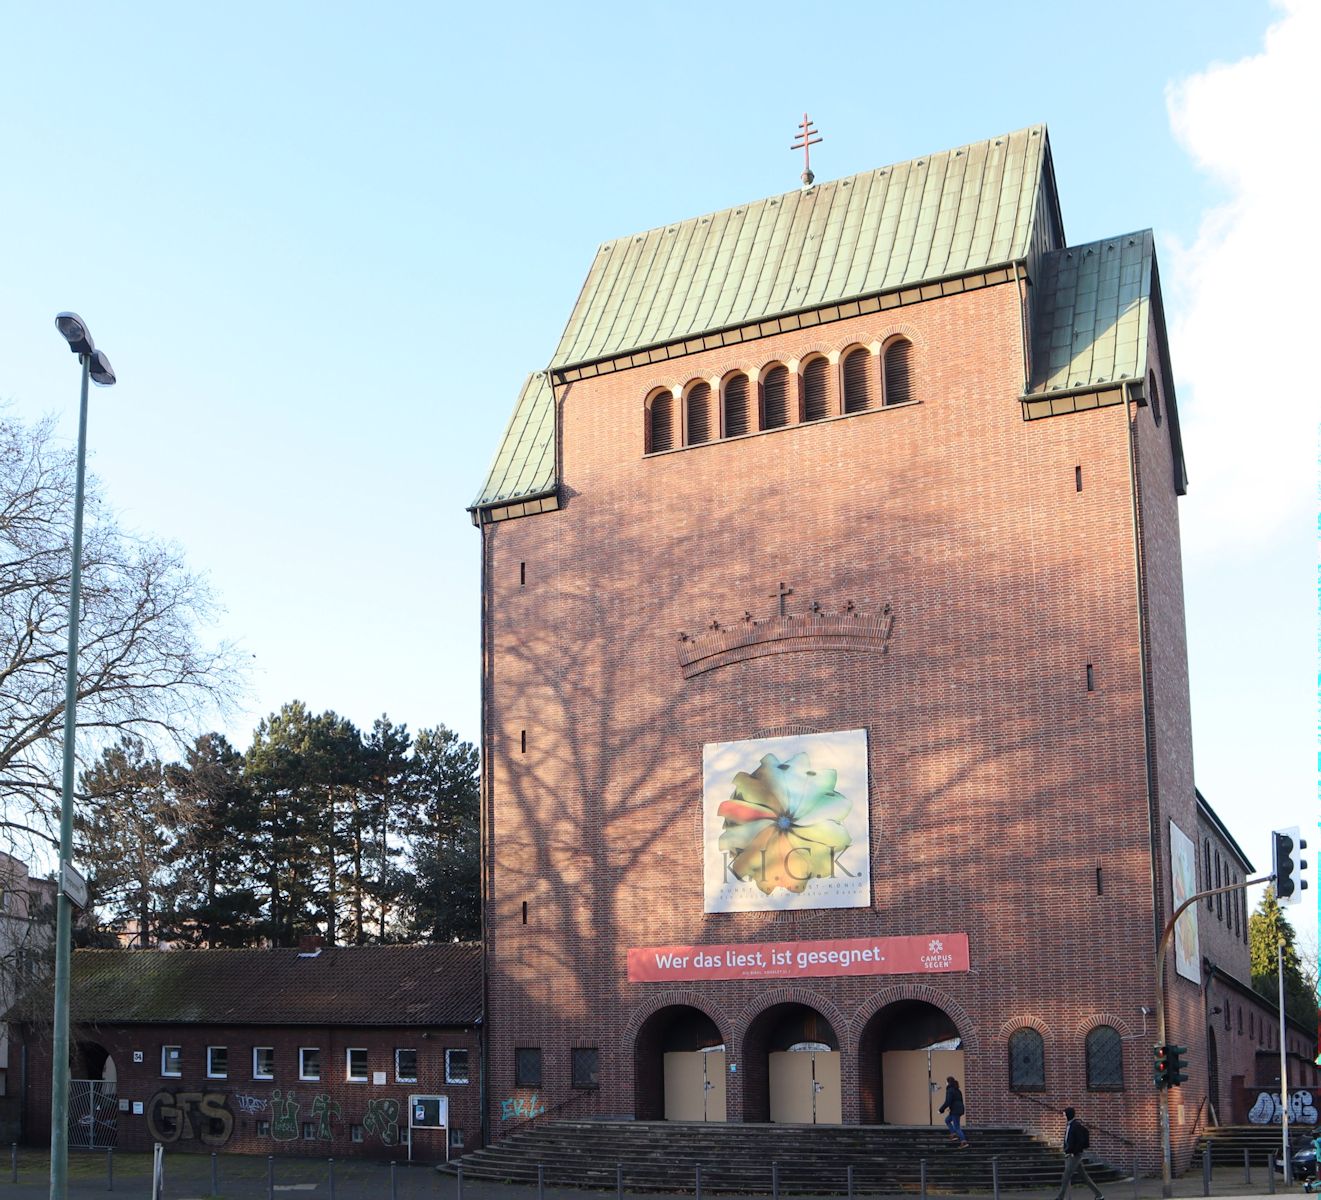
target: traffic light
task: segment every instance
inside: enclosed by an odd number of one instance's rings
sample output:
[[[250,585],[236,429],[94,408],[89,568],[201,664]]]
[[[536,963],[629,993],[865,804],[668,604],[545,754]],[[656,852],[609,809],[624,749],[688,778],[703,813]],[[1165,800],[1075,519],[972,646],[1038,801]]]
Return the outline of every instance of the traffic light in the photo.
[[[1307,863],[1297,852],[1306,848],[1307,842],[1300,837],[1299,828],[1295,826],[1287,829],[1272,831],[1272,858],[1276,897],[1281,904],[1295,904],[1301,901],[1300,893],[1307,889],[1307,881],[1301,877]]]
[[[1155,1086],[1159,1089],[1167,1087],[1168,1061],[1168,1047],[1161,1045],[1153,1046],[1153,1075]]]
[[[1153,1078],[1157,1088],[1170,1088],[1177,1087],[1187,1080],[1186,1063],[1183,1056],[1187,1053],[1187,1047],[1167,1044],[1155,1046],[1153,1050]]]

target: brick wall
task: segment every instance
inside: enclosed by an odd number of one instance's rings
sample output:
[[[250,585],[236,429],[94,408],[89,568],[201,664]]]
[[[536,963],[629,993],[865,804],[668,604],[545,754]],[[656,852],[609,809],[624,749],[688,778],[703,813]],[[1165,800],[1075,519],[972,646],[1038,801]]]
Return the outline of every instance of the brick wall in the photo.
[[[372,1029],[259,1027],[106,1026],[74,1029],[74,1078],[101,1078],[106,1054],[114,1061],[117,1100],[129,1102],[130,1111],[117,1113],[117,1147],[142,1151],[161,1139],[173,1150],[396,1159],[406,1154],[409,1095],[447,1095],[451,1129],[462,1131],[462,1153],[480,1146],[479,1047],[477,1031],[461,1029]],[[36,1145],[49,1140],[50,1094],[49,1041],[28,1033],[27,1082],[25,1140]],[[427,1131],[414,1135],[414,1159],[441,1161],[445,1156],[444,1134]],[[446,1049],[468,1051],[468,1084],[446,1082]],[[347,1049],[366,1049],[367,1082],[350,1082],[347,1078]],[[300,1079],[299,1048],[320,1050],[320,1080]],[[273,1047],[273,1079],[254,1079],[254,1047]],[[395,1051],[416,1050],[417,1081],[397,1078]],[[227,1049],[226,1077],[208,1078],[208,1046]],[[178,1076],[163,1075],[162,1046],[180,1046]]]

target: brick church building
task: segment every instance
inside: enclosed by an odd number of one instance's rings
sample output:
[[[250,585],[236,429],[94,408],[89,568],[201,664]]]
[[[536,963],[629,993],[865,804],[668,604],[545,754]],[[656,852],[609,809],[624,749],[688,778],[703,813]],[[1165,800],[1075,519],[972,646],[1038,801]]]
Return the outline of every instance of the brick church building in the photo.
[[[1177,502],[1187,482],[1152,232],[1144,230],[1071,246],[1065,236],[1046,128],[1039,126],[602,244],[548,369],[529,377],[472,514],[482,536],[487,1113],[493,1139],[529,1113],[746,1121],[936,1124],[946,1075],[964,1079],[970,1122],[1059,1131],[1066,1103],[1086,1114],[1099,1155],[1158,1162],[1152,1063],[1155,945],[1176,901],[1205,885],[1201,842],[1220,826],[1194,789]],[[1198,905],[1170,955],[1164,986],[1171,1040],[1192,1047],[1190,1079],[1170,1103],[1175,1155],[1185,1157],[1210,1103],[1227,1108],[1230,1082],[1207,1063],[1207,972],[1196,945]],[[1243,923],[1218,958],[1220,973],[1247,977]],[[1245,878],[1247,860],[1225,851],[1224,882]]]

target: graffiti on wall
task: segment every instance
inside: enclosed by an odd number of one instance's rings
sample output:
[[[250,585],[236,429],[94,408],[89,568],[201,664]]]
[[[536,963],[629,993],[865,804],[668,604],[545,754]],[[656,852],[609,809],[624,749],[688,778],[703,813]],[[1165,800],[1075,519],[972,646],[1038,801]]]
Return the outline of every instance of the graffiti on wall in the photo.
[[[300,1108],[291,1090],[282,1097],[281,1090],[277,1089],[272,1092],[271,1102],[272,1108],[272,1119],[270,1127],[270,1136],[277,1141],[297,1140],[299,1134],[298,1113]]]
[[[395,1099],[370,1099],[363,1122],[364,1128],[369,1132],[377,1134],[384,1145],[395,1145],[398,1141],[398,1118],[401,1104]]]
[[[198,1139],[206,1146],[219,1147],[227,1143],[233,1132],[235,1118],[226,1105],[227,1094],[222,1092],[179,1092],[159,1091],[150,1099],[145,1112],[148,1131],[152,1138],[164,1144],[171,1144],[184,1140]]]
[[[341,1105],[337,1102],[331,1100],[328,1093],[320,1093],[314,1097],[310,1112],[316,1123],[316,1139],[321,1140],[332,1140],[331,1120],[342,1115]]]
[[[546,1105],[539,1101],[538,1095],[534,1094],[530,1097],[522,1096],[505,1099],[500,1102],[502,1120],[523,1119],[529,1119],[540,1115],[546,1111]]]
[[[1260,1091],[1248,1114],[1249,1123],[1261,1125],[1281,1123],[1281,1107],[1279,1094],[1265,1091]],[[1311,1091],[1299,1090],[1289,1094],[1289,1119],[1292,1124],[1315,1124],[1317,1120],[1317,1110]]]
[[[269,1106],[270,1102],[268,1098],[264,1097],[240,1093],[235,1093],[231,1098],[234,1107],[240,1112],[246,1115],[254,1115],[265,1111]]]

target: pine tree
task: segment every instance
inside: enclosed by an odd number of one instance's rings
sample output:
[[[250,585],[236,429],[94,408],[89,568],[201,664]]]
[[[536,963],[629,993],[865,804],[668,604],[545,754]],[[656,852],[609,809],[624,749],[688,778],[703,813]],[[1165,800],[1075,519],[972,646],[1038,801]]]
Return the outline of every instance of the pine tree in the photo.
[[[1315,999],[1303,975],[1295,941],[1295,931],[1277,900],[1273,887],[1268,886],[1249,920],[1249,937],[1252,987],[1270,1000],[1278,1004],[1279,984],[1277,945],[1283,942],[1284,998],[1286,1013],[1292,1018],[1310,1026],[1316,1015]]]

